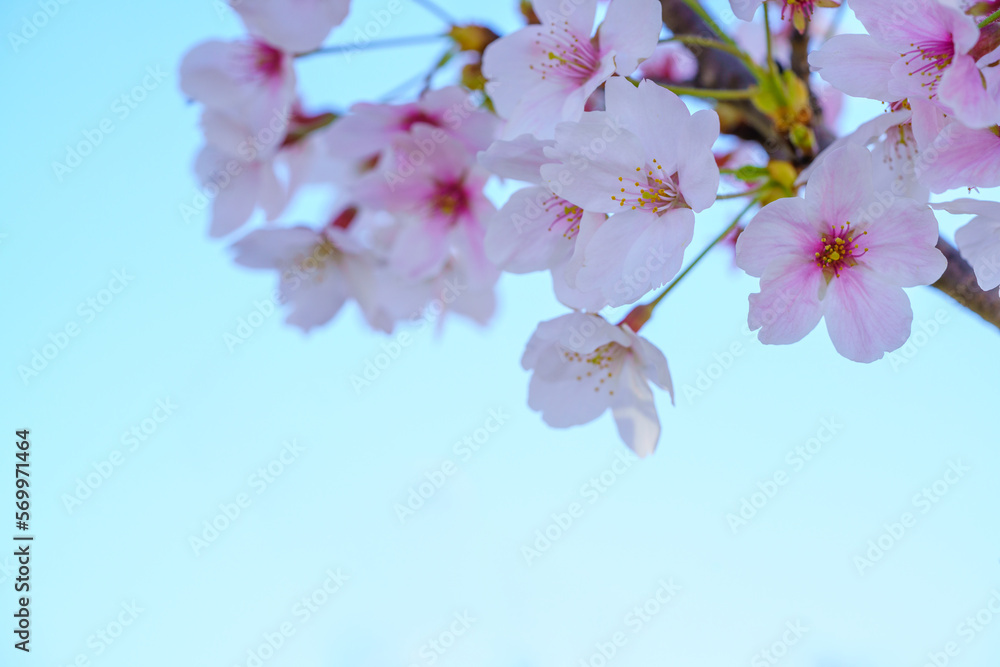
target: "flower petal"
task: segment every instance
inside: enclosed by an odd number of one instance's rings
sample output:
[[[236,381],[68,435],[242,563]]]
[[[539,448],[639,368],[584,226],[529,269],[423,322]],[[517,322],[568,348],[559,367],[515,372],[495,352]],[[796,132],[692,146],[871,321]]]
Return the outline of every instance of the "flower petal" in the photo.
[[[850,360],[867,363],[880,359],[885,353],[900,348],[909,337],[912,323],[912,311],[908,297],[901,287],[886,283],[864,266],[859,265],[843,272],[831,282],[826,298],[828,302],[825,315],[827,328],[832,342],[839,353]]]

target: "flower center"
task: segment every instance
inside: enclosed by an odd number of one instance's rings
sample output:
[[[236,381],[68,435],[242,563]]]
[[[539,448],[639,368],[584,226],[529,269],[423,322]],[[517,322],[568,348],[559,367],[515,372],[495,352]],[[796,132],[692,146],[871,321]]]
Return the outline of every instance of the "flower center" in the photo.
[[[580,369],[580,375],[575,376],[577,381],[592,384],[595,392],[600,391],[602,385],[613,378],[615,372],[619,370],[629,349],[615,342],[611,342],[597,348],[588,354],[583,355],[567,348],[562,351],[566,362],[586,364],[586,370]],[[614,391],[609,388],[608,393],[613,396]]]
[[[597,70],[600,64],[599,54],[589,40],[582,40],[568,28],[550,25],[549,34],[543,36],[535,42],[545,53],[543,60],[529,66],[533,70],[540,72],[542,80],[551,77],[576,83],[582,83],[589,79]]]
[[[250,44],[249,59],[249,70],[252,75],[261,79],[268,80],[280,77],[284,58],[284,54],[279,50],[269,44],[255,40]]]
[[[456,218],[459,215],[467,211],[468,205],[468,197],[463,183],[458,181],[439,182],[432,198],[431,205],[435,210],[448,217]]]
[[[618,177],[619,185],[619,194],[610,196],[612,200],[618,202],[620,207],[628,206],[633,210],[639,209],[661,214],[672,208],[686,206],[679,190],[677,173],[668,176],[659,162],[654,157],[652,166],[636,167],[635,172],[627,177]]]
[[[814,255],[817,266],[822,269],[828,281],[833,277],[839,277],[841,271],[847,267],[856,266],[858,258],[868,252],[868,247],[859,253],[859,244],[855,243],[856,232],[851,229],[851,222],[847,223],[838,227],[831,225],[829,233],[823,234]],[[860,235],[867,235],[867,230]]]
[[[562,235],[566,238],[572,240],[579,234],[579,227],[583,212],[582,208],[554,195],[543,203],[545,212],[550,213],[555,212],[552,223],[547,230],[562,229]]]
[[[414,125],[419,123],[426,124],[436,127],[440,127],[440,121],[436,118],[429,115],[421,110],[415,110],[404,117],[400,122],[400,129],[404,131],[409,132]]]
[[[918,75],[930,78],[920,85],[926,87],[931,91],[930,97],[933,98],[943,71],[951,64],[955,54],[953,40],[949,39],[936,39],[932,38],[920,43],[911,43],[911,50],[900,55],[904,58],[908,58],[906,65],[911,68],[908,76]]]

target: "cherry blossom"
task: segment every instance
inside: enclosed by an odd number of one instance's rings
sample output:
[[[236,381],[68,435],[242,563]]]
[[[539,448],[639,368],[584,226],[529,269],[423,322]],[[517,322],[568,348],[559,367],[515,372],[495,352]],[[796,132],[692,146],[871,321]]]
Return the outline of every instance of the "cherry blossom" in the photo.
[[[787,344],[801,340],[824,316],[830,337],[838,352],[853,361],[870,362],[903,345],[909,336],[912,314],[908,298],[902,288],[933,283],[943,273],[947,261],[935,246],[938,236],[937,223],[930,209],[906,198],[888,196],[882,202],[873,187],[872,155],[864,147],[848,145],[834,149],[808,179],[805,199],[791,198],[777,200],[762,209],[739,237],[736,250],[738,267],[760,279],[761,292],[750,295],[749,328],[760,329],[759,340],[767,344]]]
[[[593,314],[571,313],[540,324],[528,343],[521,362],[524,369],[533,371],[529,386],[528,406],[542,413],[542,417],[549,426],[564,428],[593,421],[611,407],[620,436],[626,445],[642,458],[655,451],[660,432],[660,425],[649,381],[668,392],[673,403],[673,389],[666,359],[660,350],[625,326],[616,326]]]
[[[319,231],[303,226],[255,230],[233,245],[236,263],[250,268],[278,270],[280,278],[279,289],[280,300],[290,306],[286,321],[306,332],[331,320],[348,300],[364,285],[371,282],[374,266],[372,262],[342,226],[332,224]]]
[[[1000,121],[1000,72],[993,65],[999,58],[994,55],[976,53],[975,48],[980,39],[980,31],[975,18],[966,14],[955,4],[939,0],[853,0],[852,9],[871,35],[842,35],[833,37],[820,50],[810,54],[809,61],[828,82],[851,95],[893,102],[905,99],[930,100],[965,124],[980,128],[990,127]]]
[[[296,79],[290,55],[262,41],[250,39],[228,42],[213,40],[197,45],[186,54],[180,66],[180,86],[184,94],[206,106],[243,122],[254,132],[266,127],[275,118],[286,118],[295,100]]]
[[[971,221],[956,231],[955,239],[963,258],[972,265],[980,288],[986,291],[1000,287],[1000,203],[965,198],[946,203],[934,204],[933,208],[946,211],[957,215],[975,215]]]
[[[493,100],[499,115],[507,120],[503,136],[508,139],[530,132],[540,139],[552,138],[557,122],[579,120],[590,95],[614,73],[628,75],[635,71],[640,62],[652,54],[656,46],[660,29],[660,4],[655,0],[611,0],[604,20],[593,34],[597,0],[575,0],[571,3],[558,0],[534,0],[533,7],[542,25],[529,25],[490,44],[484,52],[482,70],[488,81],[486,90]]]
[[[583,261],[583,244],[599,227],[607,216],[585,211],[554,193],[546,186],[541,185],[522,189],[511,195],[507,202],[488,223],[485,245],[486,256],[499,268],[512,273],[526,273],[551,269],[554,290],[560,301],[570,307],[598,310],[605,305],[599,290],[584,292],[577,289],[575,278]],[[553,141],[540,141],[527,134],[512,141],[498,141],[479,156],[479,163],[497,175],[541,184],[540,166],[550,161],[544,154],[545,148],[555,145]]]
[[[358,183],[354,193],[361,204],[390,212],[400,221],[389,260],[400,274],[413,280],[427,279],[439,273],[452,253],[459,253],[468,261],[472,280],[477,283],[493,281],[496,270],[486,257],[483,247],[486,222],[497,210],[482,192],[489,174],[470,160],[471,156],[459,142],[446,137],[439,143],[435,130],[423,123],[412,128],[409,138],[401,142],[398,150],[384,157],[377,168]]]
[[[589,112],[577,123],[561,123],[556,130],[556,145],[545,152],[558,162],[540,167],[548,188],[585,211],[613,214],[586,245],[583,264],[575,282],[581,290],[601,289],[608,305],[618,306],[633,302],[652,289],[667,283],[680,269],[684,250],[693,237],[694,213],[706,209],[714,202],[720,178],[712,147],[719,134],[719,120],[714,111],[704,110],[692,114],[675,94],[645,79],[636,87],[622,77],[615,77],[607,82],[607,112]]]

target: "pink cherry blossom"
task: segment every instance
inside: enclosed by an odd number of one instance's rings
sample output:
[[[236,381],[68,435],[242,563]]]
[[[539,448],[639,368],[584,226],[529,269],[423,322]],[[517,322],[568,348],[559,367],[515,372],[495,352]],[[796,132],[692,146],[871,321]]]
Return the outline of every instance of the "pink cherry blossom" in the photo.
[[[362,285],[371,283],[374,265],[345,229],[334,224],[320,231],[303,226],[287,228],[272,228],[255,230],[233,245],[236,263],[250,268],[278,270],[280,276],[279,291],[280,302],[290,305],[286,321],[306,332],[331,320]]]
[[[607,216],[585,211],[555,194],[545,185],[517,190],[488,223],[484,246],[487,257],[499,268],[512,273],[525,273],[547,270],[552,272],[554,289],[560,301],[570,307],[597,311],[605,305],[598,289],[586,293],[576,288],[575,278],[583,261],[582,242],[591,236]],[[527,134],[512,141],[497,141],[486,151],[479,154],[479,163],[498,176],[541,184],[540,166],[552,160],[544,156],[544,149],[553,145],[554,141],[540,141]]]
[[[486,90],[491,97],[499,115],[508,120],[503,135],[507,139],[530,132],[541,139],[552,138],[557,122],[579,120],[590,95],[614,73],[629,75],[654,51],[662,23],[660,3],[655,0],[611,0],[604,20],[592,38],[597,4],[597,0],[534,0],[533,7],[542,25],[529,25],[490,44],[484,52],[482,70],[488,81]]]
[[[832,38],[818,51],[810,54],[809,61],[828,82],[851,95],[893,102],[905,99],[932,101],[960,121],[972,127],[985,128],[1000,122],[1000,72],[993,65],[999,58],[995,55],[978,53],[975,48],[980,39],[980,31],[976,19],[964,13],[956,4],[942,0],[853,0],[852,9],[871,35],[842,35]]]
[[[488,283],[495,278],[496,269],[486,257],[483,247],[486,221],[497,211],[482,191],[490,174],[471,161],[471,156],[459,142],[446,136],[438,137],[430,126],[420,124],[413,127],[409,139],[400,142],[397,150],[385,156],[375,170],[360,181],[354,191],[357,201],[366,206],[387,211],[396,217],[399,222],[389,260],[400,274],[412,280],[426,279],[439,274],[449,257],[457,252],[467,261],[473,283]]]
[[[282,49],[292,53],[302,53],[314,50],[322,44],[331,30],[342,22],[347,16],[350,4],[349,0],[229,0],[231,6],[239,14],[247,28],[251,33]]]
[[[943,210],[956,215],[974,215],[973,219],[955,232],[955,239],[962,257],[973,267],[980,288],[985,291],[996,289],[1000,284],[1000,203],[992,201],[983,201],[965,198],[949,202],[931,205],[936,209]]]
[[[903,345],[909,336],[912,316],[909,300],[902,288],[934,283],[948,264],[936,246],[939,227],[930,209],[909,199],[874,192],[872,156],[867,149],[856,145],[846,145],[832,150],[808,181],[805,199],[782,198],[761,209],[737,240],[737,265],[751,275],[760,278],[760,292],[750,295],[749,329],[760,329],[759,340],[766,344],[789,344],[804,338],[824,316],[831,340],[839,353],[853,361],[870,362]]]
[[[399,142],[408,140],[414,127],[424,126],[435,132],[430,136],[447,136],[458,141],[473,154],[486,149],[496,137],[499,121],[495,116],[476,107],[467,92],[456,86],[426,92],[417,102],[396,105],[386,104],[358,103],[351,107],[351,113],[339,119],[331,128],[328,139],[333,150],[343,158],[368,158],[381,155]]]
[[[585,211],[612,214],[586,246],[583,264],[576,278],[576,286],[585,291],[600,288],[608,305],[618,306],[633,302],[652,289],[667,283],[680,269],[684,250],[693,237],[694,213],[708,208],[715,200],[720,178],[712,147],[719,134],[719,119],[714,111],[702,110],[692,115],[684,103],[671,92],[646,79],[636,87],[620,76],[607,81],[607,112],[588,112],[577,122],[558,125],[555,146],[545,152],[558,162],[540,167],[548,188]]]
[[[540,324],[527,345],[521,363],[524,368],[533,371],[529,386],[528,406],[542,413],[542,417],[549,426],[564,428],[593,421],[610,407],[614,416],[620,437],[641,458],[655,451],[660,432],[660,425],[649,381],[670,393],[673,403],[673,389],[666,359],[660,350],[625,326],[614,326],[595,314],[571,313]]]
[[[184,94],[212,109],[245,123],[254,133],[266,127],[276,119],[286,119],[295,100],[296,79],[291,55],[259,40],[244,40],[229,42],[213,40],[197,45],[186,54],[180,66],[180,86]]]

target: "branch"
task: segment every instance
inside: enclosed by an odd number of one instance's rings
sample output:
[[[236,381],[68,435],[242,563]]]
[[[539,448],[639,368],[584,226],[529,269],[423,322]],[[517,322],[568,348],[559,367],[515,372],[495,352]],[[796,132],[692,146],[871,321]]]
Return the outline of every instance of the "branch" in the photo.
[[[972,268],[952,245],[942,238],[937,245],[948,261],[946,270],[939,280],[932,285],[1000,330],[1000,295],[995,289],[985,293],[979,287]],[[804,167],[787,139],[776,131],[771,121],[748,102],[735,102],[720,103],[720,111],[734,110],[740,119],[732,126],[723,130],[742,139],[759,142],[773,159],[787,160]],[[755,83],[754,77],[738,58],[719,50],[689,46],[698,60],[699,69],[695,79],[688,84],[692,87],[711,89],[737,89],[749,87]],[[661,0],[663,22],[676,35],[690,35],[714,39],[714,34],[705,22],[682,0]],[[792,45],[793,56],[792,69],[802,80],[807,80],[809,70],[806,58],[808,53],[808,37],[793,34]],[[813,94],[814,128],[821,149],[829,145],[834,138],[822,123],[822,110]]]

